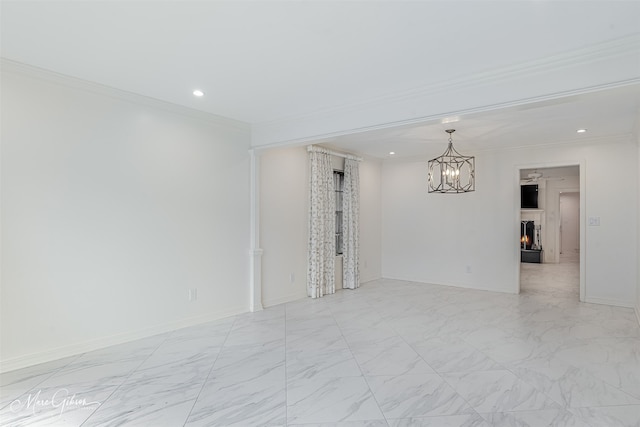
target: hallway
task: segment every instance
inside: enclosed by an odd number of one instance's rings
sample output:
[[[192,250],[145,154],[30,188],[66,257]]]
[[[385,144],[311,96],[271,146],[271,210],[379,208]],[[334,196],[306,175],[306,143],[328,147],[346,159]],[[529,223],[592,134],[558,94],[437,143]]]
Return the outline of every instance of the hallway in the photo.
[[[579,254],[572,254],[568,255],[561,255],[559,264],[550,263],[543,264],[529,263],[521,263],[521,272],[520,287],[522,295],[532,296],[541,295],[578,301],[580,295]]]

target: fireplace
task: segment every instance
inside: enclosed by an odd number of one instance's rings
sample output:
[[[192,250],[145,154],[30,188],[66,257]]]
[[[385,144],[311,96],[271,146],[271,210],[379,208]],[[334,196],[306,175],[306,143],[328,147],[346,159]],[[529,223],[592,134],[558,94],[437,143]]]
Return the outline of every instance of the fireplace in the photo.
[[[532,249],[534,242],[534,236],[535,226],[533,221],[522,221],[521,224],[521,240],[520,238],[521,249],[530,250]]]
[[[521,236],[520,240],[521,256],[521,262],[536,263],[542,263],[542,248],[540,238],[541,225],[536,225],[533,220],[521,220]]]

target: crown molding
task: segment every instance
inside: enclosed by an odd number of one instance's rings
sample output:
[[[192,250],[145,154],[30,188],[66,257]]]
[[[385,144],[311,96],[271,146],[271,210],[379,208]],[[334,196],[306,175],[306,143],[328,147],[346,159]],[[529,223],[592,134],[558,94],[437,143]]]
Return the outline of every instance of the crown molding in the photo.
[[[640,57],[640,34],[612,40],[582,48],[510,66],[498,68],[429,85],[420,86],[404,91],[388,95],[371,98],[365,101],[357,102],[316,110],[312,112],[293,115],[270,121],[254,123],[254,126],[271,126],[328,113],[336,113],[382,103],[393,103],[413,98],[417,96],[449,91],[482,85],[498,83],[510,79],[519,79],[524,76],[542,74],[548,71],[554,71],[579,65],[587,65],[596,61],[609,60],[631,54]],[[640,75],[633,81],[640,82]],[[630,84],[622,82],[614,86]]]
[[[505,147],[499,147],[477,148],[471,150],[471,155],[477,156],[478,154],[524,150],[531,150],[553,148],[567,147],[574,146],[578,147],[621,143],[628,142],[633,142],[633,135],[628,133],[614,135],[597,137],[587,137],[576,140],[556,140],[540,144],[530,143],[532,144],[512,145]],[[386,163],[406,163],[425,162],[432,159],[434,155],[421,155],[378,159]],[[469,148],[465,150],[469,153]]]
[[[117,99],[135,104],[158,109],[203,121],[219,126],[229,127],[251,134],[251,127],[249,123],[205,112],[184,106],[164,101],[154,98],[118,89],[108,86],[26,64],[1,57],[0,62],[0,70],[1,74],[11,73],[45,81],[59,85]]]
[[[640,34],[636,34],[539,59],[446,81],[360,102],[341,105],[299,114],[276,120],[252,124],[254,147],[272,147],[308,143],[321,139],[395,127],[411,125],[440,120],[455,115],[469,115],[538,102],[549,101],[568,96],[579,95],[640,83],[640,67],[632,68],[621,66],[640,63]],[[314,123],[311,127],[322,128],[318,123],[328,123],[332,121],[347,122],[346,117],[364,111],[381,111],[390,106],[422,106],[426,102],[438,102],[452,93],[465,94],[472,91],[485,90],[511,83],[511,88],[526,84],[535,79],[553,82],[560,72],[583,74],[591,66],[604,66],[610,71],[627,69],[627,72],[609,78],[600,76],[601,68],[590,75],[594,78],[583,86],[579,84],[567,90],[552,89],[549,84],[549,93],[533,96],[526,94],[510,100],[501,100],[483,105],[466,108],[454,108],[434,114],[417,114],[410,118],[396,118],[383,121],[375,119],[376,124],[350,127],[324,132],[320,129],[299,136],[293,135],[286,130],[299,122]]]
[[[464,109],[404,120],[391,121],[379,124],[348,129],[324,133],[313,134],[302,137],[273,142],[257,145],[252,145],[252,148],[258,150],[266,150],[272,148],[278,148],[294,146],[301,146],[316,142],[320,140],[335,138],[370,131],[382,130],[395,127],[406,126],[421,124],[432,122],[438,122],[452,116],[466,116],[494,111],[508,108],[517,107],[539,102],[552,101],[557,99],[571,96],[582,95],[631,85],[640,84],[640,77],[633,79],[575,90],[553,93],[555,94],[519,99],[519,100],[487,105],[486,106]],[[253,133],[260,125],[252,125]],[[514,148],[522,148],[520,145]]]

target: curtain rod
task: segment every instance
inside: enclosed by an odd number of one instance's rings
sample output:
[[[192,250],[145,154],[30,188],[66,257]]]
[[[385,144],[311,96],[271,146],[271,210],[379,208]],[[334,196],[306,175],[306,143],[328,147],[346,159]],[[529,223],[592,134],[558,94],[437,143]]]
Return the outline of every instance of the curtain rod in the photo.
[[[357,161],[360,162],[364,160],[360,157],[359,157],[349,154],[342,153],[327,149],[323,147],[319,147],[314,145],[310,145],[306,147],[308,152],[314,151],[321,152],[332,155]]]

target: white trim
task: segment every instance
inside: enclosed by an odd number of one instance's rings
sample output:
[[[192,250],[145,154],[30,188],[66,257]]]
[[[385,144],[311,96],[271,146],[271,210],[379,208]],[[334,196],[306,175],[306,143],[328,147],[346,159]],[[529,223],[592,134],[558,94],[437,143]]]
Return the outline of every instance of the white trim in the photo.
[[[0,57],[0,68],[2,73],[14,73],[68,87],[137,104],[159,109],[201,120],[220,126],[230,127],[244,132],[249,135],[251,134],[251,125],[245,122],[217,115],[181,105],[118,89],[112,87],[66,75]]]
[[[249,311],[254,312],[263,310],[262,295],[262,261],[263,249],[254,249],[250,251],[249,297]]]
[[[292,122],[285,122],[279,128],[267,130],[256,124],[252,125],[252,149],[265,149],[287,147],[304,145],[324,140],[328,140],[339,137],[357,134],[365,132],[438,122],[452,116],[468,116],[516,107],[578,95],[583,95],[632,85],[640,84],[640,78],[635,78],[618,82],[573,90],[557,92],[550,95],[527,97],[514,101],[504,102],[478,107],[457,109],[443,113],[422,116],[416,118],[396,120],[357,127],[327,132],[321,132],[301,137],[278,139],[268,135],[267,131],[272,134],[280,130],[286,130]],[[326,117],[324,123],[330,120]],[[316,117],[309,116],[309,120]],[[543,145],[552,145],[551,142]],[[514,148],[523,148],[516,145]],[[531,145],[532,148],[538,145]]]
[[[179,329],[225,318],[247,312],[247,306],[239,306],[234,308],[219,312],[194,317],[159,325],[130,332],[123,333],[82,342],[13,358],[1,361],[0,364],[0,372],[6,372],[48,362],[66,357],[72,356],[148,337],[173,331]]]
[[[637,321],[640,327],[640,306],[635,306],[634,309]]]
[[[277,305],[283,304],[307,298],[306,292],[301,293],[297,292],[297,293],[290,294],[285,296],[271,299],[263,301],[264,307],[271,307]]]
[[[315,111],[274,121],[253,124],[252,147],[273,147],[312,143],[341,136],[375,130],[429,123],[451,116],[464,116],[601,91],[640,83],[640,75],[634,67],[637,62],[637,53],[640,48],[640,34],[627,37],[510,67],[494,70],[465,77],[459,80],[452,79],[437,85],[414,89],[406,93],[330,109]],[[447,111],[437,108],[441,103],[449,106]],[[498,94],[510,93],[510,100]],[[570,77],[580,75],[580,80]]]
[[[384,278],[381,276],[382,275],[370,278],[361,278],[361,285],[365,283],[374,282],[372,281],[381,280]]]
[[[587,294],[586,282],[587,278],[587,269],[586,254],[587,248],[586,241],[587,235],[586,226],[587,222],[586,217],[587,213],[586,200],[588,196],[586,188],[586,160],[582,160],[579,165],[580,209],[580,257],[579,255],[580,263],[579,269],[580,281],[580,301],[585,301]]]
[[[524,76],[537,75],[543,73],[571,67],[610,60],[624,56],[631,55],[635,58],[640,47],[640,36],[635,34],[558,54],[505,67],[499,68],[457,78],[448,79],[438,83],[412,88],[401,92],[377,97],[364,101],[316,110],[310,113],[297,114],[270,121],[258,122],[254,126],[285,126],[292,121],[298,121],[321,115],[332,114],[337,114],[379,105],[390,104],[413,99],[419,96],[426,96],[436,93],[447,93],[459,89],[489,85]],[[527,104],[531,102],[554,99],[574,94],[580,94],[603,89],[607,89],[640,82],[640,77],[626,81],[566,92],[561,95],[555,94],[548,96],[543,96],[532,99],[508,102],[488,107],[492,109]],[[425,118],[410,119],[379,126],[386,127],[394,127],[403,124],[419,123],[425,121]],[[481,111],[464,111],[460,114],[468,114]],[[363,131],[354,129],[351,133]],[[377,127],[367,127],[367,131]],[[439,116],[433,118],[443,118]]]
[[[262,259],[263,251],[260,247],[260,171],[261,159],[260,154],[254,150],[249,150],[250,154],[250,257],[249,292],[249,307],[252,312],[263,310],[262,299]]]
[[[601,298],[587,297],[584,302],[587,303],[605,305],[621,307],[635,309],[634,304],[625,301],[613,299],[605,298]]]
[[[307,145],[307,151],[310,152],[314,151],[316,152],[320,152],[340,157],[358,161],[360,163],[363,159],[359,157],[349,154],[331,150],[323,147],[313,145],[309,145],[308,147]]]
[[[383,280],[394,280],[426,284],[437,286],[442,286],[465,289],[481,291],[486,292],[493,292],[507,294],[514,294],[515,292],[508,290],[499,289],[473,286],[465,284],[437,283],[433,281],[429,281],[424,279],[415,278],[397,277],[389,276],[385,276],[380,279]]]

